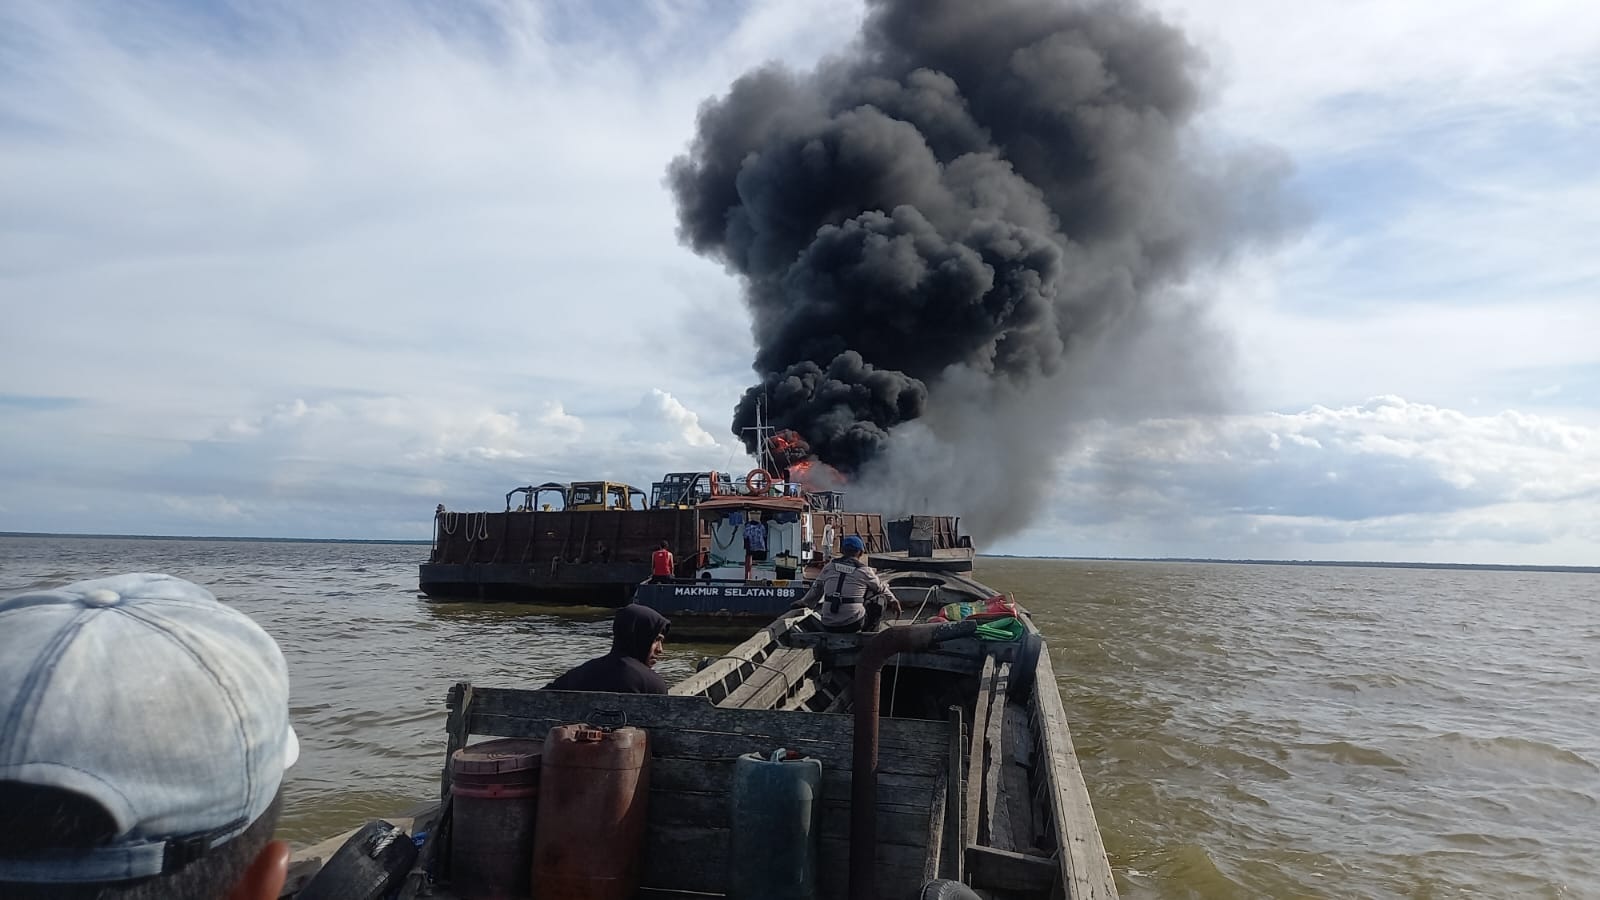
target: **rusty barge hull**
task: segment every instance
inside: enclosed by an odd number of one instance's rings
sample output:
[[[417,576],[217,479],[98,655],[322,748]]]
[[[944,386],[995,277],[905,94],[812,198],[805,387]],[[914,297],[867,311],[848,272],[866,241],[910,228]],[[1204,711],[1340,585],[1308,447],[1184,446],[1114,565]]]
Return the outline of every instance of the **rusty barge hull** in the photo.
[[[655,510],[531,511],[456,513],[442,512],[436,515],[433,548],[428,561],[419,567],[419,588],[432,599],[539,602],[608,606],[626,604],[635,586],[649,577],[651,555],[665,540],[687,576],[702,546],[699,525],[693,509],[659,509]]]
[[[630,593],[639,582],[648,576],[648,565],[574,565],[554,575],[541,572],[535,567],[516,564],[422,564],[419,568],[419,588],[431,599],[446,601],[527,602],[596,606],[619,606],[627,604]]]

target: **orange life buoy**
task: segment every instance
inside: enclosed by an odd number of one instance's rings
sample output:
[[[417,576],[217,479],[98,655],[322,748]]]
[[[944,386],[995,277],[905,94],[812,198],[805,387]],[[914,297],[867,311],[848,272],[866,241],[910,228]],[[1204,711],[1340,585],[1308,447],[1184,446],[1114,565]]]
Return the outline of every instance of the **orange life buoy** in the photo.
[[[772,478],[763,468],[756,468],[747,473],[745,481],[746,486],[751,494],[765,494],[772,484]]]
[[[720,491],[718,483],[719,474],[714,470],[710,472],[710,496],[714,498],[720,496]]]

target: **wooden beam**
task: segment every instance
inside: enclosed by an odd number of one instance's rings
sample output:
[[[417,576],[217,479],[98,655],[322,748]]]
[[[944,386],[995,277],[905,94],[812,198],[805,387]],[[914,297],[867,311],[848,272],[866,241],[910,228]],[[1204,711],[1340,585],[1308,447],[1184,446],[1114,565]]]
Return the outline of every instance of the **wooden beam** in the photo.
[[[1018,850],[1011,833],[1009,804],[1001,778],[1005,763],[1002,741],[1002,731],[1005,718],[1006,692],[1010,675],[1011,663],[1001,663],[995,672],[992,704],[982,739],[984,797],[982,826],[978,831],[986,845],[1005,850]],[[973,739],[975,748],[979,736],[975,734]]]
[[[786,697],[797,689],[809,670],[816,664],[816,656],[813,650],[781,648],[776,651],[741,685],[717,705],[728,708],[759,709],[774,709]]]
[[[947,845],[942,851],[941,877],[958,881],[963,880],[964,872],[964,829],[962,780],[963,716],[962,708],[958,705],[951,705],[948,710],[950,732],[948,752],[947,785],[949,795],[946,805],[945,841]]]
[[[979,844],[979,830],[981,819],[983,791],[983,737],[986,733],[993,696],[994,678],[996,665],[993,657],[986,657],[979,682],[979,688],[975,703],[973,724],[968,745],[965,785],[966,796],[965,813],[964,844]]]
[[[968,874],[968,884],[977,889],[1022,893],[1048,893],[1057,883],[1058,869],[1055,861],[1049,858],[1028,855],[977,845],[969,845],[965,852]]]
[[[972,675],[980,673],[981,665],[977,659],[935,651],[928,652],[908,652],[897,654],[886,663],[886,667],[891,666],[947,671],[960,674]],[[829,658],[830,665],[840,667],[852,667],[856,665],[861,655],[859,651],[838,652]]]
[[[1036,811],[1032,775],[1033,745],[1035,738],[1028,710],[1019,704],[1007,703],[1004,710],[1002,790],[1007,799],[1010,810],[1012,844],[1010,848],[1019,852],[1027,852],[1038,846],[1040,813]]]
[[[926,846],[926,858],[922,877],[924,882],[934,880],[940,877],[941,857],[944,841],[944,831],[946,824],[946,807],[949,775],[941,771],[935,781],[931,806],[928,813]]]
[[[440,798],[442,800],[449,795],[452,771],[451,762],[455,751],[464,747],[470,734],[469,724],[474,698],[474,688],[469,682],[457,682],[448,693],[446,703],[449,713],[447,717],[447,747],[441,777]]]
[[[1046,799],[1060,843],[1057,858],[1067,896],[1073,900],[1109,900],[1117,897],[1115,883],[1071,737],[1047,648],[1039,656],[1034,696],[1041,744],[1041,758],[1037,761],[1047,778]]]
[[[803,636],[805,632],[798,630],[809,614],[795,613],[774,621],[728,652],[723,658],[715,660],[706,667],[679,682],[670,689],[671,694],[681,696],[705,694],[720,682],[737,673],[749,660],[762,661],[791,637]],[[739,680],[725,686],[724,694],[738,686]],[[711,696],[712,702],[719,702],[723,697]]]
[[[621,711],[630,724],[659,731],[650,735],[653,755],[674,755],[711,759],[730,746],[721,736],[734,735],[753,749],[784,747],[799,749],[824,760],[824,764],[848,773],[852,752],[853,717],[845,715],[740,709],[712,706],[704,698],[637,694],[616,694],[475,687],[468,731],[479,736],[512,737],[543,737],[550,725],[584,721],[597,711]],[[946,722],[909,719],[883,719],[879,739],[884,770],[918,771],[931,776],[945,765]]]

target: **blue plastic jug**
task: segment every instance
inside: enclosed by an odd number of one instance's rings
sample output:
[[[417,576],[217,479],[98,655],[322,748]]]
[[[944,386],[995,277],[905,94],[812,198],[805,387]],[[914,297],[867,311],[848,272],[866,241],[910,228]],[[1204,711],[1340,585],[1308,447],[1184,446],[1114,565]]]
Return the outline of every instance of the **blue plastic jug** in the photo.
[[[731,795],[729,874],[727,897],[731,900],[816,900],[818,893],[818,848],[822,761],[781,749],[767,756],[753,753],[740,756],[736,762]]]

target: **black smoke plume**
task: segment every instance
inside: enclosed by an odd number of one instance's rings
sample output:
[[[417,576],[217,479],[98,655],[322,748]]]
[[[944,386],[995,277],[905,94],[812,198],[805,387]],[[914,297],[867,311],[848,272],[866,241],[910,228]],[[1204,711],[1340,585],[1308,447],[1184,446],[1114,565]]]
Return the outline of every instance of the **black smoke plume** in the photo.
[[[1117,405],[1100,394],[1201,379],[1214,343],[1200,316],[1170,296],[1197,264],[1219,260],[1237,241],[1274,231],[1279,165],[1206,153],[1189,132],[1199,99],[1200,56],[1179,32],[1131,2],[1066,4],[1027,0],[870,0],[862,32],[845,52],[802,74],[771,65],[739,77],[727,95],[703,105],[691,149],[669,167],[684,242],[740,275],[753,319],[758,379],[737,405],[733,429],[754,451],[757,402],[771,425],[798,431],[817,455],[900,513],[925,503],[966,514],[992,534],[1022,525],[1041,500],[1039,486],[1004,477],[974,478],[965,470],[986,465],[1014,475],[1051,473],[1073,414]],[[1118,370],[1155,366],[1171,378],[1117,377]],[[1144,340],[1165,327],[1187,333]]]

